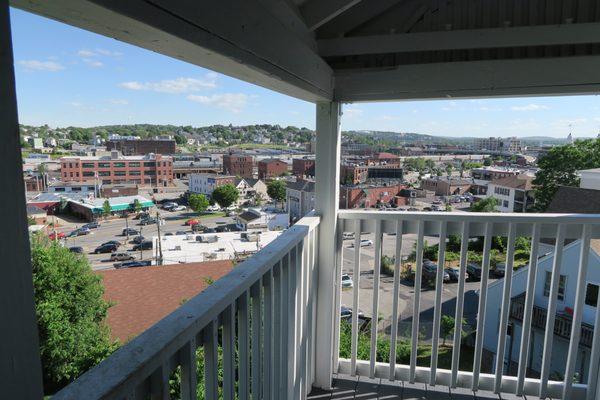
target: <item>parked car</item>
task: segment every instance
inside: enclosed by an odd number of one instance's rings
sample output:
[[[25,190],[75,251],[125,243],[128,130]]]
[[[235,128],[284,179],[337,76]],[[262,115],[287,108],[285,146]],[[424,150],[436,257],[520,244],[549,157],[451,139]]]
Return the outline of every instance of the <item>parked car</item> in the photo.
[[[180,236],[187,235],[188,233],[184,231],[177,231],[176,230],[175,235]]]
[[[347,240],[354,239],[355,237],[355,233],[353,232],[343,232],[343,240]]]
[[[230,230],[228,226],[227,225],[223,225],[215,228],[216,232],[229,232]]]
[[[216,233],[216,232],[215,228],[210,228],[206,227],[208,228],[204,229],[204,233]]]
[[[84,251],[82,247],[78,246],[73,246],[75,247],[70,247],[69,250],[71,253],[82,254],[83,254]]]
[[[142,219],[139,224],[140,225],[144,226],[149,225],[156,224],[157,222],[157,218],[155,217],[151,217],[143,219]]]
[[[353,286],[353,281],[351,277],[347,274],[342,274],[341,281],[342,288],[352,288]]]
[[[143,236],[139,235],[135,237],[134,237],[132,241],[130,241],[134,244],[139,244],[145,241],[145,238]]]
[[[80,228],[77,231],[77,236],[82,236],[87,235],[91,233],[91,230],[85,226]]]
[[[118,248],[116,245],[112,244],[105,244],[99,246],[94,250],[94,254],[105,253],[110,253],[115,252]]]
[[[480,266],[476,264],[471,263],[467,263],[467,275],[469,280],[477,281],[481,280],[481,277],[482,271]]]
[[[166,234],[165,232],[163,236],[172,236],[175,234],[172,232],[167,232]]]
[[[505,276],[506,270],[506,264],[502,262],[496,264],[495,268],[491,271],[494,277],[502,278]]]
[[[131,261],[119,263],[114,264],[114,267],[118,269],[125,268],[131,268],[149,266],[152,264],[149,260],[144,260],[146,261]]]
[[[184,211],[188,208],[187,207],[183,205],[179,205],[171,209],[171,211]]]
[[[448,274],[449,278],[449,282],[458,282],[459,278],[459,270],[458,270],[454,268],[445,268],[444,271]]]
[[[104,245],[114,244],[117,248],[121,246],[121,243],[117,241],[113,240],[109,241],[101,244]]]
[[[129,253],[125,253],[121,252],[122,253],[113,253],[111,254],[110,261],[125,261],[134,260],[135,258],[134,256]]]
[[[136,230],[132,228],[124,228],[122,231],[122,235],[125,236],[129,235],[130,236],[135,235],[139,235],[139,232]]]
[[[52,240],[62,239],[66,237],[66,234],[63,232],[53,232],[48,235],[49,239]]]
[[[210,205],[206,210],[210,212],[213,212],[220,211],[220,207],[219,206],[215,204],[216,205]]]
[[[178,206],[178,204],[173,202],[165,202],[162,206],[163,209],[169,211],[173,209]]]
[[[206,228],[206,226],[199,224],[195,224],[191,226],[192,232],[204,232]]]
[[[197,219],[188,219],[185,223],[186,226],[192,226],[200,223],[199,222]]]
[[[341,319],[350,319],[352,316],[353,312],[352,308],[348,307],[342,305],[340,309],[340,315]],[[359,309],[358,313],[358,317],[361,318],[364,316],[362,312]]]
[[[100,224],[98,222],[94,221],[94,222],[89,223],[83,226],[83,228],[94,229],[96,229],[100,227]]]
[[[150,217],[150,214],[147,212],[139,212],[134,219],[144,219]]]
[[[360,241],[360,247],[368,247],[373,245],[373,244],[372,240],[368,239],[364,239]],[[354,247],[354,243],[351,243],[350,247]]]
[[[153,247],[153,242],[151,241],[145,241],[138,244],[137,244],[133,247],[133,251],[147,250],[151,250]]]

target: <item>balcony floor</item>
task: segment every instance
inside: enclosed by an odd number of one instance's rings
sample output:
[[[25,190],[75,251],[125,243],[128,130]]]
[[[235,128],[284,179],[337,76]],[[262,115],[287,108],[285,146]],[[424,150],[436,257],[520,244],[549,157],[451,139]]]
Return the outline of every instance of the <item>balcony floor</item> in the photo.
[[[495,399],[500,400],[538,400],[538,397],[525,396],[521,397],[511,394],[498,395],[490,392],[479,391],[475,393],[467,389],[451,389],[440,386],[433,387],[425,384],[410,384],[406,382],[393,382],[383,379],[372,379],[361,377],[354,377],[343,375],[339,375],[334,378],[332,390],[326,391],[314,387],[307,399],[312,400],[346,400],[350,399],[365,400],[373,400],[377,399],[386,400],[487,400]]]

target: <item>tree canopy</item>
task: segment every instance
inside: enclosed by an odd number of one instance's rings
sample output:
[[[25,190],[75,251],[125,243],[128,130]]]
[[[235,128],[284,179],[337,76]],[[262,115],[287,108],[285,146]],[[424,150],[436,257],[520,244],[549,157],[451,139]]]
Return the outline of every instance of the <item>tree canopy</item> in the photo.
[[[274,200],[283,203],[286,197],[286,186],[284,182],[279,180],[275,180],[268,183],[267,188],[267,194]]]
[[[212,193],[212,197],[215,202],[219,204],[220,207],[224,208],[228,208],[238,200],[239,196],[239,192],[237,188],[231,184],[226,184],[216,188]]]
[[[579,140],[571,144],[553,147],[549,152],[538,161],[539,170],[533,183],[536,187],[535,192],[535,203],[537,211],[545,211],[552,200],[559,186],[579,186],[579,181],[578,170],[596,168],[600,167],[600,140],[596,139],[589,139],[585,140]]]
[[[103,215],[106,216],[110,215],[110,214],[112,210],[110,203],[108,199],[107,199],[103,202],[102,211]]]
[[[470,211],[475,212],[492,212],[496,211],[496,206],[498,206],[499,202],[496,198],[492,197],[488,197],[488,198],[483,199],[472,204],[470,208]]]
[[[100,276],[93,273],[86,258],[70,252],[67,248],[51,242],[39,234],[32,238],[31,249],[34,291],[34,297],[38,327],[45,393],[50,394],[58,390],[101,361],[115,350],[118,345],[110,339],[108,326],[104,323],[109,305],[102,297],[104,291]]]
[[[189,197],[188,201],[191,209],[197,213],[201,213],[205,211],[208,207],[210,203],[209,202],[209,201],[204,194],[191,194]]]

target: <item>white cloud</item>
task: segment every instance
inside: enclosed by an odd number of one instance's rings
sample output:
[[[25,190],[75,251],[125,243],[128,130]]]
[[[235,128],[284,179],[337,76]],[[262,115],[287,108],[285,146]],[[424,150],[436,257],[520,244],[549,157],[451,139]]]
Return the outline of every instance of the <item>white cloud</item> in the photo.
[[[247,105],[248,97],[246,94],[240,93],[225,93],[221,94],[216,94],[208,96],[196,95],[188,95],[186,99],[206,105],[213,106],[225,109],[234,113],[239,113]]]
[[[535,104],[531,103],[533,104],[529,104],[522,106],[515,106],[511,107],[511,110],[516,111],[533,111],[544,110],[549,109],[549,107],[544,105]]]
[[[536,131],[543,126],[537,120],[533,119],[516,119],[511,121],[510,121],[509,125],[504,129],[511,131],[519,131],[523,132],[532,131]]]
[[[122,53],[118,52],[114,52],[109,50],[98,48],[94,50],[84,49],[82,49],[77,52],[77,55],[81,57],[87,57],[85,58],[94,57],[104,56],[111,57],[117,57],[122,55]]]
[[[354,118],[362,116],[363,112],[363,110],[357,107],[351,107],[353,106],[343,109],[343,116],[344,116],[348,118]]]
[[[79,50],[77,54],[81,57],[93,57],[98,55],[92,51],[83,49],[81,50]]]
[[[211,73],[206,75],[203,79],[189,78],[184,78],[182,77],[170,80],[164,80],[156,82],[141,82],[135,81],[124,82],[118,85],[124,89],[136,90],[145,90],[166,93],[185,93],[196,92],[205,89],[211,89],[216,87],[216,75]]]
[[[28,60],[22,60],[17,63],[25,68],[25,69],[30,70],[48,71],[53,72],[59,71],[65,69],[63,65],[55,61],[50,61]]]
[[[117,105],[125,105],[129,104],[129,101],[125,99],[111,99],[108,101],[112,104]]]
[[[100,61],[96,60],[87,58],[85,58],[84,57],[83,62],[92,67],[97,68],[102,67],[105,65]]]

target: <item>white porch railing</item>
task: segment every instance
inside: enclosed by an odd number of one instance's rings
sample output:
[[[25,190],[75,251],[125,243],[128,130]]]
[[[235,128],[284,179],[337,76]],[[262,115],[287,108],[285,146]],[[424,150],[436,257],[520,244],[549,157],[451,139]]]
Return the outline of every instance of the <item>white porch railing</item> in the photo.
[[[316,280],[315,265],[319,218],[311,216],[302,219],[252,258],[235,267],[233,271],[193,298],[54,396],[53,399],[124,399],[169,398],[169,389],[179,390],[181,399],[197,399],[197,394],[206,399],[264,399],[305,398],[314,380],[314,342],[316,295]],[[180,384],[176,386],[168,381],[176,370],[179,374]],[[203,348],[204,359],[197,359],[198,348]],[[203,364],[203,374],[197,374],[197,363]],[[198,385],[198,379],[204,379],[204,385]]]
[[[343,210],[339,212],[339,232],[354,232],[353,276],[354,280],[351,327],[351,359],[337,359],[337,373],[447,386],[514,394],[567,399],[591,399],[595,396],[598,373],[600,345],[600,333],[593,336],[588,384],[573,384],[573,378],[580,336],[590,239],[600,237],[600,215],[464,213],[418,213]],[[577,268],[577,290],[570,334],[569,352],[565,362],[564,381],[550,381],[549,375],[554,329],[546,329],[540,380],[526,377],[528,357],[530,346],[530,335],[521,335],[518,376],[507,376],[503,370],[504,357],[496,357],[493,373],[481,373],[491,243],[494,236],[507,237],[506,274],[503,284],[498,339],[495,354],[505,354],[510,307],[515,237],[520,236],[531,238],[531,250],[523,311],[523,332],[529,332],[532,324],[533,304],[540,239],[552,239],[555,246],[546,327],[555,325],[560,269],[565,239],[581,239],[582,243]],[[461,239],[459,276],[465,276],[468,259],[468,242],[470,237],[484,237],[479,297],[472,371],[459,371],[460,351],[452,351],[451,369],[437,368],[443,285],[443,270],[446,248],[446,238],[450,235],[459,235]],[[416,234],[416,250],[410,362],[406,365],[396,364],[396,354],[401,257],[400,251],[404,234]],[[440,242],[436,275],[430,367],[417,367],[417,359],[424,236],[438,236]],[[395,253],[389,363],[378,362],[376,358],[378,330],[380,266],[383,234],[395,234]],[[370,356],[368,360],[357,360],[358,336],[359,332],[358,317],[360,290],[359,280],[361,269],[361,232],[374,232],[372,310],[368,310],[372,317],[370,344]],[[465,289],[465,279],[459,279],[457,286],[453,349],[460,349]],[[595,321],[600,320],[600,310]]]

